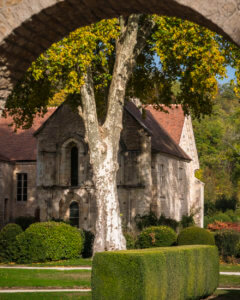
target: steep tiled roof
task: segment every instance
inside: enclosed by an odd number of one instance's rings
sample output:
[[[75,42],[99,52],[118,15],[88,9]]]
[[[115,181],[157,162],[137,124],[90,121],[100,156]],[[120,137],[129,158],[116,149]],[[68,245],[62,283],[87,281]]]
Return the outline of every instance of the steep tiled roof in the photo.
[[[125,107],[125,108],[137,121],[152,137],[152,150],[169,154],[182,159],[190,160],[189,156],[177,145],[180,138],[182,128],[177,128],[174,131],[175,122],[172,121],[176,115],[181,127],[184,119],[182,110],[180,107],[178,112],[175,107],[168,115],[172,117],[170,118],[171,122],[168,120],[167,114],[154,110],[153,107],[149,106],[147,108],[146,118],[143,119],[141,114],[135,104],[128,102]],[[14,132],[13,127],[9,126],[12,122],[12,118],[8,116],[7,118],[0,118],[0,160],[21,161],[27,161],[36,160],[37,148],[36,139],[33,135],[45,126],[47,120],[50,121],[50,117],[56,110],[56,108],[49,108],[48,112],[46,113],[44,117],[37,116],[34,120],[33,126],[29,129],[25,130],[19,128],[17,132]]]
[[[174,140],[177,144],[179,144],[181,136],[184,123],[184,113],[181,106],[172,105],[170,108],[166,107],[163,108],[168,112],[168,113],[161,111],[155,109],[152,105],[148,105],[147,107],[146,105],[146,109],[151,112],[151,113],[157,121],[169,134]]]
[[[128,102],[125,106],[125,108],[150,134],[152,137],[152,150],[155,151],[172,155],[179,158],[187,160],[192,160],[172,138],[169,134],[159,123],[155,118],[150,110],[146,111],[146,116],[143,118],[140,112],[136,106],[132,102]]]
[[[33,135],[33,134],[52,114],[56,108],[49,108],[48,112],[46,113],[44,117],[37,116],[34,120],[33,126],[29,129],[25,130],[19,129],[15,133],[13,127],[9,125],[13,122],[12,117],[8,116],[7,118],[0,118],[0,157],[3,156],[7,160],[13,161],[28,160],[26,161],[36,160],[36,151],[37,146],[36,144],[36,140]]]

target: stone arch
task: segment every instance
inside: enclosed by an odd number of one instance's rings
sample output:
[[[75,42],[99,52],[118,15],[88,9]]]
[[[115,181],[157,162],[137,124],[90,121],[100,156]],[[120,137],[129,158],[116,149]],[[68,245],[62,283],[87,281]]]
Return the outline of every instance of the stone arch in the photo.
[[[67,186],[72,186],[71,181],[71,151],[74,146],[78,149],[78,184],[74,186],[78,186],[83,183],[86,178],[87,170],[87,162],[86,155],[87,151],[85,143],[84,143],[80,137],[74,138],[71,137],[66,140],[65,141],[60,148],[60,162],[59,171],[60,185]]]
[[[37,0],[15,0],[11,1],[5,0],[1,0],[0,5],[0,106],[3,106],[7,97],[17,80],[19,80],[32,62],[54,42],[59,40],[78,27],[90,24],[98,21],[104,18],[111,18],[121,15],[128,15],[132,13],[145,13],[149,14],[156,13],[160,15],[175,16],[195,22],[206,27],[222,35],[240,45],[240,4],[239,0],[203,0],[199,1],[183,0],[167,0],[163,1],[155,0],[124,0],[120,1],[104,0]]]
[[[84,202],[83,204],[84,200],[83,197],[82,197],[76,193],[70,191],[66,194],[64,196],[59,202],[59,218],[65,220],[69,220],[70,214],[70,209],[71,203],[75,202],[76,203],[78,204],[79,214],[79,227],[83,227],[84,219],[83,220]]]

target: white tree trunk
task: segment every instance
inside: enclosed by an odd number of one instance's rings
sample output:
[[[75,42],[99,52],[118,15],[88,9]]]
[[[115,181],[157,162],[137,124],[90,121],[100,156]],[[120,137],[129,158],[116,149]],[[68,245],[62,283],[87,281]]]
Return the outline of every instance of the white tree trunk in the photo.
[[[139,30],[140,15],[132,15],[127,18],[121,17],[120,22],[121,33],[116,43],[116,55],[112,79],[108,96],[108,109],[105,123],[101,126],[99,126],[97,115],[92,76],[90,68],[85,75],[85,83],[81,88],[82,112],[80,107],[79,111],[83,116],[86,133],[86,140],[89,146],[90,156],[90,160],[93,170],[93,181],[95,186],[96,192],[97,213],[98,213],[96,224],[96,232],[94,244],[94,252],[117,250],[126,249],[126,242],[122,232],[122,228],[117,191],[116,176],[118,168],[118,154],[121,130],[122,128],[122,120],[124,101],[127,83],[135,63],[137,56],[145,45],[147,37],[152,29],[153,23],[149,22]]]

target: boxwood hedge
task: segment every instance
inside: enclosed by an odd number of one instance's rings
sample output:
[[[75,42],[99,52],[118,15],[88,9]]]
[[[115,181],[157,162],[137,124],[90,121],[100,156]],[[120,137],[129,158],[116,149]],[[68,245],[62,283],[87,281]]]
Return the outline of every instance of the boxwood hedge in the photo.
[[[205,229],[197,227],[191,226],[193,227],[189,227],[182,230],[178,236],[178,237],[177,241],[178,245],[215,245],[214,235],[209,231]]]
[[[58,222],[42,222],[40,223],[35,223],[31,225],[26,230],[26,231],[17,236],[17,242],[19,250],[18,262],[23,263],[33,262],[54,261],[64,259],[76,258],[81,256],[81,252],[83,247],[83,233],[76,228],[64,223]]]
[[[167,226],[152,226],[144,229],[139,235],[136,244],[137,248],[143,248],[162,247],[166,246],[165,247],[173,245],[176,241],[177,239],[177,235],[173,229],[171,227]]]
[[[219,261],[217,248],[214,246],[199,246],[193,245],[191,246],[185,246],[158,248],[152,248],[141,250],[135,250],[108,252],[96,253],[93,260],[92,279],[92,300],[98,300],[164,300],[199,299],[212,294],[218,285],[219,271]]]

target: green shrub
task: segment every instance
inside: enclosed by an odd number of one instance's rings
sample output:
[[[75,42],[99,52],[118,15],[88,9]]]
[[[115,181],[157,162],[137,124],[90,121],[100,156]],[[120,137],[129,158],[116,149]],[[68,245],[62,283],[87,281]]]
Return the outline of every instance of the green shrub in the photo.
[[[214,237],[212,233],[205,229],[197,227],[189,227],[184,229],[183,229],[178,236],[178,240],[177,241],[178,245],[215,245]]]
[[[212,224],[216,222],[214,221],[227,222],[232,222],[231,218],[225,213],[220,212],[212,216],[207,218],[206,220],[204,217],[204,227],[206,227],[207,229],[208,224]]]
[[[191,213],[191,215],[183,215],[181,219],[181,222],[180,222],[183,228],[188,228],[186,227],[194,226],[195,224],[194,217]]]
[[[163,225],[164,226],[168,226],[172,228],[176,231],[177,227],[179,226],[179,222],[173,219],[165,217],[165,216],[163,213],[159,218],[158,220],[157,216],[152,212],[151,212],[148,214],[142,215],[142,216],[138,214],[135,218],[135,222],[138,229],[141,231],[145,228],[152,226],[159,226]]]
[[[179,225],[179,222],[174,219],[169,218],[165,217],[166,216],[162,214],[159,219],[158,222],[157,226],[158,225],[159,226],[163,225],[164,226],[168,226],[175,230],[176,231]]]
[[[224,259],[225,259],[229,256],[233,256],[237,257],[239,254],[238,244],[240,243],[240,233],[234,230],[222,230],[215,233],[215,238],[216,246],[218,247],[219,253],[223,258]]]
[[[96,253],[93,260],[92,275],[92,299],[95,300],[153,300],[200,299],[212,294],[218,285],[219,273],[219,260],[217,247],[201,245],[203,246],[185,246],[165,248],[155,248],[140,250],[135,250],[108,252]]]
[[[83,230],[84,238],[84,243],[83,247],[82,256],[83,258],[87,258],[92,257],[93,253],[93,248],[94,240],[95,236],[94,235],[91,231]]]
[[[126,240],[126,248],[129,249],[134,249],[136,248],[135,243],[136,245],[136,239],[134,235],[135,234],[133,234],[130,232],[124,232],[124,236]]]
[[[226,215],[230,217],[232,222],[240,222],[240,217],[237,213],[237,211],[229,210],[228,209],[225,213]]]
[[[216,200],[215,205],[216,209],[219,210],[223,211],[224,212],[229,209],[231,210],[235,210],[237,205],[237,198],[235,197],[228,198],[224,195],[223,195],[218,199]]]
[[[8,224],[1,230],[0,235],[0,261],[3,262],[12,262],[16,260],[17,258],[18,253],[18,249],[16,239],[17,236],[22,233],[22,230],[20,226],[16,224]]]
[[[135,222],[137,227],[141,232],[144,228],[152,226],[157,226],[158,224],[158,219],[156,215],[152,212],[151,212],[148,214],[142,215],[142,216],[138,214],[135,217]]]
[[[173,245],[176,241],[177,236],[175,232],[172,228],[165,226],[153,226],[145,229],[140,233],[137,240],[136,245],[139,248],[163,247],[169,246]]]
[[[14,222],[20,226],[23,230],[25,230],[32,224],[38,221],[34,218],[36,217],[30,216],[19,216],[21,217],[17,217]]]
[[[19,249],[19,253],[18,262],[23,263],[33,262],[54,261],[63,259],[67,259],[80,257],[81,252],[83,247],[83,240],[82,233],[78,229],[64,223],[56,222],[43,222],[41,223],[35,223],[30,226],[25,232],[21,234],[17,237],[17,241]]]

